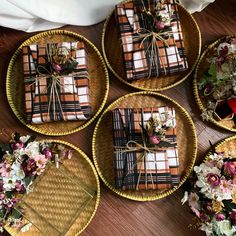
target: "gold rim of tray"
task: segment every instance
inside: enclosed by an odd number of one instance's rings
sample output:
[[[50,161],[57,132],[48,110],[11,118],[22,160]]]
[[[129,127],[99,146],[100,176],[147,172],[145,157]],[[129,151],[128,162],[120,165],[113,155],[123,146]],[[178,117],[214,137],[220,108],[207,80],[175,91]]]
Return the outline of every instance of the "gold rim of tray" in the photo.
[[[200,98],[198,88],[198,84],[197,86],[198,80],[198,76],[200,65],[202,61],[210,50],[212,49],[223,40],[228,36],[225,36],[220,38],[211,44],[205,49],[200,58],[197,64],[196,69],[194,74],[193,87],[194,97],[197,104],[201,112],[207,111],[203,104]],[[217,126],[230,131],[235,132],[236,132],[236,128],[231,128],[223,125],[218,122],[214,118],[210,118],[209,121]]]
[[[107,66],[109,69],[115,76],[117,78],[121,81],[127,85],[140,90],[151,91],[160,91],[169,89],[174,87],[186,80],[194,70],[197,64],[200,57],[202,44],[201,32],[199,27],[195,19],[194,18],[187,10],[184,6],[177,3],[178,6],[185,10],[187,14],[193,22],[196,27],[198,33],[199,39],[199,45],[198,54],[196,59],[191,69],[188,74],[183,77],[183,78],[172,84],[159,88],[148,89],[148,88],[138,86],[128,82],[123,78],[117,74],[113,67],[111,65],[108,59],[106,54],[105,43],[105,36],[107,28],[108,22],[109,24],[110,19],[114,12],[114,8],[111,12],[106,19],[103,27],[102,36],[102,50],[103,56]],[[126,3],[124,2],[129,2],[132,0],[127,0],[123,2]]]
[[[235,140],[236,140],[236,135],[233,135],[233,136],[226,138],[222,140],[221,140],[214,145],[215,148],[221,147],[220,146],[225,144],[230,141]],[[208,154],[207,154],[205,159],[211,155],[212,154],[214,153],[211,151],[209,151]]]
[[[142,91],[140,92],[130,93],[119,98],[107,107],[106,109],[101,115],[98,121],[94,130],[92,142],[92,152],[94,164],[100,177],[107,187],[114,192],[122,197],[137,201],[151,201],[160,199],[170,195],[182,186],[182,185],[186,180],[190,174],[194,165],[196,159],[197,151],[197,136],[195,127],[193,122],[190,116],[184,108],[174,100],[171,98],[162,94],[154,92],[148,91]],[[171,102],[181,109],[181,111],[186,118],[186,123],[187,121],[190,125],[193,138],[193,154],[191,158],[191,161],[188,166],[185,170],[185,172],[183,176],[181,176],[181,180],[178,186],[162,193],[158,193],[157,195],[145,197],[141,196],[142,197],[132,196],[130,195],[125,193],[125,191],[118,190],[106,180],[99,166],[96,155],[96,149],[95,145],[96,141],[96,136],[101,122],[106,113],[116,106],[119,102],[125,99],[136,95],[149,95],[158,96]]]
[[[59,136],[66,135],[74,133],[83,129],[92,123],[96,118],[102,110],[106,102],[108,97],[109,87],[109,75],[107,70],[106,65],[101,54],[94,44],[87,39],[81,35],[77,33],[65,30],[51,30],[41,33],[37,34],[31,37],[22,43],[18,48],[13,55],[11,59],[7,70],[6,83],[6,93],[8,102],[11,108],[16,116],[21,122],[24,125],[34,131],[45,135],[54,136]],[[10,87],[11,78],[11,74],[17,57],[21,51],[23,46],[25,46],[35,42],[35,41],[52,35],[64,35],[74,37],[79,39],[85,42],[95,51],[98,56],[104,71],[105,79],[105,88],[103,100],[99,108],[96,113],[92,116],[92,118],[82,125],[78,127],[68,131],[60,131],[56,132],[46,131],[42,131],[42,129],[30,124],[27,124],[22,116],[19,115],[18,110],[14,104],[12,99],[12,95]]]

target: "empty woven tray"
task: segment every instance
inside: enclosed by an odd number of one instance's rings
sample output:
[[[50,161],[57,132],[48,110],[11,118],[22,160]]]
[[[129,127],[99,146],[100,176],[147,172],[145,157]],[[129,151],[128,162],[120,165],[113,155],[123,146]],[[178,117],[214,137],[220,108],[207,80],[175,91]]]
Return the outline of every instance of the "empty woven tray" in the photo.
[[[98,206],[100,195],[100,187],[98,177],[94,167],[88,157],[84,153],[74,146],[68,143],[62,141],[52,140],[53,143],[61,144],[72,150],[72,158],[63,160],[58,169],[52,164],[48,166],[45,172],[35,180],[32,186],[33,192],[24,195],[19,204],[15,209],[23,214],[23,224],[33,223],[29,231],[23,233],[18,230],[8,226],[6,229],[11,235],[28,236],[40,236],[44,235],[51,236],[66,236],[76,235],[82,232],[87,226],[93,217]]]

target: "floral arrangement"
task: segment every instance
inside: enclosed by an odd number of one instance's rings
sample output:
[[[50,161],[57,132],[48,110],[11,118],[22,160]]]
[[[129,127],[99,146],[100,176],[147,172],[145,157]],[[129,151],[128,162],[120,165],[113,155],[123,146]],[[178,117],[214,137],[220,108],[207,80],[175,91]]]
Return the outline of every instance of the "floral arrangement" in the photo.
[[[78,71],[77,67],[78,63],[74,57],[72,57],[71,52],[65,47],[60,47],[55,44],[48,44],[48,47],[46,48],[47,52],[47,63],[45,67],[43,66],[38,66],[37,69],[40,74],[50,74],[55,76],[59,76],[68,75],[69,73],[76,72]],[[75,50],[75,48],[73,48],[69,50]]]
[[[174,117],[170,114],[167,112],[163,113],[161,113],[159,117],[154,115],[147,121],[146,126],[145,128],[141,127],[143,128],[143,133],[146,135],[148,147],[149,146],[157,145],[163,147],[169,147],[174,146],[177,144],[175,143],[170,143],[166,138],[166,132],[169,128],[173,128],[173,123]]]
[[[200,228],[198,229],[205,231],[208,236],[218,235],[227,236],[236,235],[236,159],[229,156],[225,156],[224,153],[215,153],[208,156],[204,163],[194,167],[195,177],[191,184],[191,190],[185,193],[182,203],[188,202],[189,206],[194,214],[200,221]]]
[[[222,119],[230,117],[234,114],[234,109],[236,105],[235,94],[236,96],[236,38],[232,37],[227,37],[224,42],[220,43],[217,47],[213,49],[213,56],[207,59],[210,64],[209,68],[204,72],[203,78],[199,81],[198,86],[200,93],[206,100],[206,111],[202,113],[203,120],[208,120],[213,118],[213,114],[217,114],[217,118]]]
[[[64,148],[64,146],[52,143],[41,142],[35,141],[35,136],[21,136],[16,132],[8,144],[0,144],[0,156],[1,160],[0,165],[0,232],[3,232],[3,228],[6,224],[12,227],[20,228],[22,232],[29,228],[28,226],[22,224],[23,215],[19,211],[15,209],[16,204],[20,202],[23,194],[27,194],[33,191],[32,184],[34,180],[44,172],[49,164],[54,163],[58,169],[60,161],[64,158],[71,158],[71,151]],[[23,213],[24,209],[22,209]]]
[[[170,27],[171,19],[171,15],[173,14],[169,14],[166,12],[162,10],[165,9],[166,4],[166,0],[154,1],[152,5],[148,0],[148,5],[145,4],[143,0],[141,0],[141,3],[138,2],[140,1],[136,1],[140,4],[137,5],[141,6],[140,13],[141,11],[144,27],[145,29],[149,31],[159,33],[159,32],[163,32]]]

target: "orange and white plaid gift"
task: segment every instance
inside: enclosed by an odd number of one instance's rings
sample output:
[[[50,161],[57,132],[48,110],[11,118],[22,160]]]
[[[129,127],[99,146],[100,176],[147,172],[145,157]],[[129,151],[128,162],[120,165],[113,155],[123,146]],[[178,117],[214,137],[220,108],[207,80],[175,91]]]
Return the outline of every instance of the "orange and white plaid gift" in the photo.
[[[161,107],[157,108],[118,108],[112,111],[113,136],[114,152],[115,183],[117,189],[129,190],[150,189],[168,189],[178,185],[180,180],[179,171],[179,161],[176,136],[176,128],[175,109],[167,107]],[[163,114],[167,114],[171,116],[170,124],[171,128],[166,128],[165,139],[170,145],[148,146],[145,135],[144,135],[141,127],[145,127],[150,118],[155,116],[161,119]]]
[[[118,26],[123,52],[124,63],[126,74],[126,79],[131,82],[139,79],[148,78],[151,76],[157,76],[164,74],[168,74],[179,73],[187,69],[188,67],[181,26],[179,19],[177,6],[175,0],[135,0],[127,3],[121,3],[116,6],[116,19]],[[144,9],[155,8],[156,5],[162,2],[162,8],[158,12],[154,12],[164,19],[168,18],[170,23],[166,23],[164,28],[158,33],[154,33],[149,30],[149,23],[144,18]],[[153,38],[155,41],[155,47],[153,47],[152,42]],[[165,23],[156,21],[159,25]]]
[[[76,120],[86,120],[90,118],[91,114],[91,107],[89,93],[89,77],[87,56],[84,43],[82,42],[64,42],[60,43],[49,43],[45,45],[35,44],[23,47],[23,62],[25,91],[25,101],[27,122],[30,123],[38,124],[46,122]],[[52,69],[54,65],[50,58],[54,56],[60,59],[63,58],[63,52],[66,59],[68,60],[63,63],[70,69],[70,73],[56,73]],[[69,64],[73,62],[75,67],[71,69]],[[57,49],[58,55],[54,55]],[[53,52],[52,48],[56,49]]]

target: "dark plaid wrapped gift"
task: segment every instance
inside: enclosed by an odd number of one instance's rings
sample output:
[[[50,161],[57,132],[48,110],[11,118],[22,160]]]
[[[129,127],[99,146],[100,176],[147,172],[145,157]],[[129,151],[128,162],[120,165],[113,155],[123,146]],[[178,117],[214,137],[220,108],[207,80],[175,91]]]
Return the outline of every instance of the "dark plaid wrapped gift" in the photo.
[[[114,158],[115,178],[116,188],[125,190],[130,189],[134,190],[143,189],[168,189],[178,185],[179,183],[179,163],[176,136],[176,125],[175,112],[174,108],[164,107],[154,108],[135,109],[123,108],[112,110],[113,130]]]
[[[84,43],[82,42],[63,42],[61,43],[35,44],[23,47],[23,60],[24,72],[25,94],[26,115],[28,123],[33,123],[37,124],[51,121],[86,120],[90,118],[91,114],[91,107],[89,95],[89,77],[87,65],[87,56]]]
[[[188,65],[184,45],[183,37],[177,8],[175,0],[136,0],[126,3],[121,3],[116,6],[116,17],[122,45],[124,62],[126,73],[126,79],[131,82],[131,81],[144,78],[148,78],[151,76],[158,76],[162,74],[171,74],[181,72],[187,69]]]

